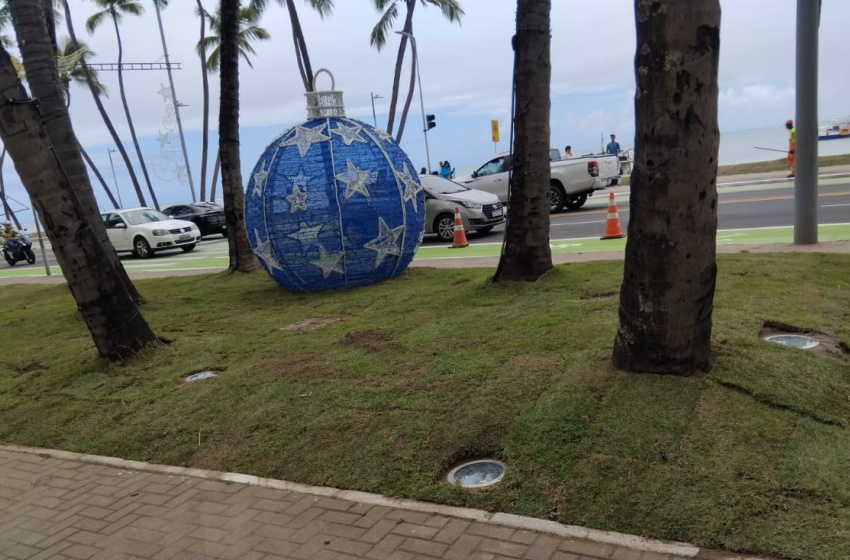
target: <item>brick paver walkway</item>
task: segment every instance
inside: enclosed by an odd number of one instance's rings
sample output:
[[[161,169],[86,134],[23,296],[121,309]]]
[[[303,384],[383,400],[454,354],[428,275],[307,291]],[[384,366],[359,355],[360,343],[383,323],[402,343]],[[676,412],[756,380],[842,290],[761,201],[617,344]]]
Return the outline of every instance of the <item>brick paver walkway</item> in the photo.
[[[152,559],[327,560],[503,560],[514,559],[541,560],[675,560],[681,558],[741,558],[692,547],[558,525],[543,521],[408,501],[391,500],[377,495],[303,486],[252,477],[120,461],[58,452],[0,446],[0,559],[102,560]],[[569,538],[582,532],[603,542]],[[362,499],[342,499],[333,496],[348,496]],[[225,479],[246,480],[242,484]]]

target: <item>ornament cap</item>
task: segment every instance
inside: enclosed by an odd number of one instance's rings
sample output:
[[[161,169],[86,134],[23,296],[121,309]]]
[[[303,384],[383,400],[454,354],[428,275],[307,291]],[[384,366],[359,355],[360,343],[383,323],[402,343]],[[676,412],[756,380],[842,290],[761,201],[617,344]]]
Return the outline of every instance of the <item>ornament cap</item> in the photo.
[[[330,71],[324,68],[320,68],[315,74],[313,79],[314,87],[320,73],[325,73],[331,78],[331,89],[320,91],[316,90],[306,93],[308,119],[313,119],[331,117],[345,117],[345,112],[343,100],[343,92],[335,90],[335,81]]]

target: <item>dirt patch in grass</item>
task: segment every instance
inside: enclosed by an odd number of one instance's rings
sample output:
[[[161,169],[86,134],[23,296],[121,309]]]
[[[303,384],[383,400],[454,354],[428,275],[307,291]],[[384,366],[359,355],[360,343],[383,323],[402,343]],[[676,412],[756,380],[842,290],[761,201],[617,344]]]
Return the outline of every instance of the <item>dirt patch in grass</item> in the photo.
[[[309,318],[280,328],[279,330],[284,331],[298,330],[309,331],[315,330],[326,326],[343,322],[342,318],[336,317],[318,317],[314,318]]]
[[[338,374],[339,368],[326,360],[322,360],[315,356],[308,354],[284,360],[277,360],[264,364],[264,370],[273,379],[283,379],[298,382],[319,379],[330,378]]]
[[[37,362],[32,362],[22,366],[11,366],[13,371],[15,372],[15,376],[18,377],[32,372],[44,370],[48,369],[47,367]]]
[[[341,343],[346,347],[364,350],[371,353],[379,352],[383,350],[400,350],[401,348],[394,340],[391,334],[385,331],[369,330],[370,331],[352,332],[346,333]]]

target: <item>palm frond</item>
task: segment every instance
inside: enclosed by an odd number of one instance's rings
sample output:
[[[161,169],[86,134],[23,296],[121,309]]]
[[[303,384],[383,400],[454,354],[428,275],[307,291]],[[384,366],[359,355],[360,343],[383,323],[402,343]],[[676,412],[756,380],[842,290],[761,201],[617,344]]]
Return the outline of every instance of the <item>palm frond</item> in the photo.
[[[458,0],[420,0],[424,6],[426,3],[440,8],[445,18],[452,22],[460,22],[461,17],[465,14]]]
[[[103,22],[109,13],[106,9],[105,11],[98,12],[89,17],[86,22],[86,28],[91,35]]]
[[[317,13],[323,18],[332,12],[334,8],[334,0],[306,0]]]
[[[398,15],[398,4],[394,1],[382,15],[378,22],[373,29],[370,35],[370,45],[376,47],[379,52],[386,43],[388,33],[391,29]]]

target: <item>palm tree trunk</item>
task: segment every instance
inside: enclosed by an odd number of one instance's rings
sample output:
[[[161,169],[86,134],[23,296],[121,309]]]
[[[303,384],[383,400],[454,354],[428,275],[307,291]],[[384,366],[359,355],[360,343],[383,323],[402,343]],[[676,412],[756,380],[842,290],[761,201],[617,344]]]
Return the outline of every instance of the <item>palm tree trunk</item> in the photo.
[[[107,248],[112,269],[116,270],[127,292],[134,301],[141,301],[141,297],[126,273],[108,238],[88,176],[71,123],[56,65],[55,47],[49,40],[45,41],[39,33],[40,25],[28,24],[17,30],[22,54],[26,53],[36,66],[27,69],[27,78],[32,96],[39,100],[39,110],[44,119],[44,126],[63,171],[67,176],[67,180],[73,190],[99,241]],[[28,9],[21,13],[32,14]],[[44,31],[49,30],[45,24]]]
[[[5,195],[5,187],[3,175],[3,167],[7,151],[4,145],[0,157],[0,203],[2,203],[4,214],[6,220],[13,220],[18,230],[22,229],[20,223],[10,205],[9,205]]]
[[[198,8],[201,23],[200,28],[200,41],[199,43],[201,51],[199,54],[201,60],[203,99],[202,154],[200,177],[200,201],[206,201],[206,180],[208,157],[209,133],[209,82],[205,48],[203,47],[205,38],[206,22],[205,12],[201,0],[196,0]]]
[[[119,84],[119,89],[123,107],[127,120],[131,136],[135,149],[137,157],[153,203],[156,209],[160,209],[154,190],[152,186],[138,140],[126,97],[123,78],[123,72],[121,66],[123,55],[123,48],[117,20],[114,16],[112,17],[118,45],[118,63],[117,72]]]
[[[402,115],[399,121],[396,142],[400,143],[402,138],[413,97],[416,84],[416,80],[417,72],[422,73],[418,67],[419,63],[418,51],[415,42],[411,41],[412,61],[410,71],[410,77],[408,91],[403,108]],[[405,32],[412,34],[412,26],[411,29]],[[422,85],[420,82],[419,86],[421,89]]]
[[[219,146],[223,183],[224,212],[226,221],[231,271],[247,272],[258,268],[259,264],[251,248],[244,222],[244,189],[242,180],[239,147],[239,54],[237,41],[239,28],[238,16],[239,0],[221,0],[221,18],[222,22],[220,51],[221,57],[220,77],[221,81],[219,129],[220,137]]]
[[[623,281],[620,297],[619,323],[612,360],[616,367],[630,371],[685,375],[709,369],[713,302],[716,278],[717,189],[716,179],[719,132],[717,123],[719,42],[721,8],[718,0],[690,3],[675,0],[635,1],[638,50],[635,57],[636,92],[635,99],[636,130],[635,151],[637,158],[631,178],[630,212]]]
[[[394,74],[392,90],[390,100],[389,112],[386,133],[392,134],[397,106],[402,68],[408,40],[408,35],[401,35],[401,40],[399,46]],[[416,0],[404,0],[406,5],[407,11],[403,30],[412,29],[412,22],[413,14],[416,4]]]
[[[46,83],[45,76],[52,75],[53,91],[45,97],[39,96],[39,106],[29,99],[15,72],[8,53],[0,48],[0,88],[9,102],[0,107],[0,135],[43,223],[72,295],[101,356],[111,360],[126,359],[159,340],[143,318],[113,263],[114,252],[99,239],[105,229],[98,215],[91,221],[91,212],[79,195],[88,190],[90,200],[94,197],[84,175],[84,184],[75,188],[71,183],[80,176],[75,172],[67,170],[66,166],[74,163],[74,158],[60,155],[59,138],[71,139],[65,150],[74,151],[77,146],[68,114],[63,102],[55,60],[55,50],[50,44],[44,15],[40,5],[23,0],[13,0],[9,3],[30,85]],[[42,122],[50,124],[54,131],[51,136]],[[75,160],[82,161],[78,152]]]
[[[147,206],[145,199],[133,167],[125,148],[107,113],[94,84],[93,76],[83,56],[80,60],[80,64],[84,70],[90,91],[103,121],[109,132],[112,139],[124,162],[141,206]],[[80,49],[77,41],[74,29],[69,5],[67,0],[63,0],[65,16],[65,24],[71,39],[76,49]]]
[[[311,92],[314,90],[313,75],[310,59],[297,11],[293,0],[286,0],[286,4],[289,15],[292,28],[293,39],[299,68],[306,92]]]
[[[549,242],[550,221],[548,196],[551,173],[549,158],[550,118],[550,24],[551,0],[517,0],[517,31],[514,41],[515,56],[514,69],[515,102],[514,115],[515,137],[511,164],[508,218],[505,241],[494,281],[534,281],[553,267]]]
[[[215,202],[215,196],[221,162],[220,157],[220,150],[217,150],[216,154],[216,158],[214,164],[213,177],[211,182],[210,197],[210,201]]]
[[[115,209],[119,209],[120,205],[113,195],[104,179],[92,160],[83,147],[79,144],[79,149],[82,156],[90,168],[97,178],[112,204]]]

